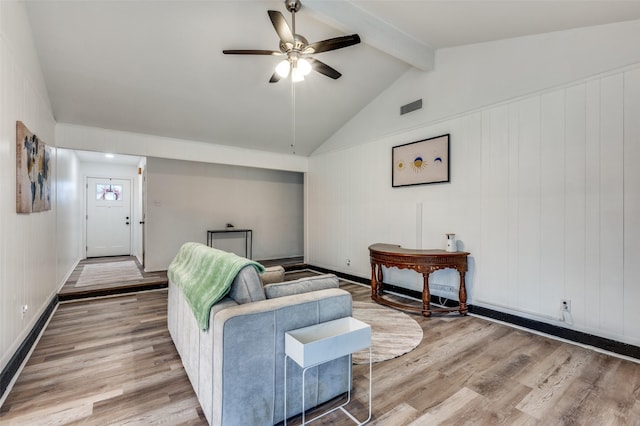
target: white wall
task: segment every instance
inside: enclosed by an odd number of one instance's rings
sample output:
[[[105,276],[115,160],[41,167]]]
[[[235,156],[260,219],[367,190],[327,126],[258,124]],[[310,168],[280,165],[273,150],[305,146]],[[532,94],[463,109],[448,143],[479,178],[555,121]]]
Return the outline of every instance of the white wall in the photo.
[[[253,258],[259,260],[297,256],[303,255],[303,177],[301,173],[147,157],[146,269],[150,271],[166,269],[182,244],[188,241],[206,243],[206,230],[223,229],[229,221],[237,228],[249,228],[253,230]]]
[[[82,228],[79,224],[83,223],[83,211],[82,207],[83,193],[80,172],[80,163],[75,153],[71,150],[57,148],[57,164],[56,162],[57,178],[56,216],[57,283],[60,288],[62,286],[77,264],[82,259],[84,242],[82,232]]]
[[[16,173],[16,121],[20,120],[54,150],[52,161],[52,197],[56,194],[55,176],[57,172],[55,153],[54,121],[31,35],[30,26],[22,2],[2,2],[0,4],[0,369],[4,368],[11,357],[57,290],[56,271],[56,206],[46,212],[26,214],[17,214],[15,185]],[[29,309],[23,318],[21,311],[21,305],[28,305]]]
[[[634,305],[640,294],[634,263],[640,256],[640,176],[637,165],[640,160],[640,45],[640,27],[637,22],[608,27],[613,35],[627,34],[623,39],[610,38],[599,27],[508,41],[514,49],[520,43],[519,59],[529,58],[523,66],[495,55],[483,66],[487,84],[495,93],[479,88],[477,99],[465,92],[471,89],[459,67],[466,57],[470,67],[494,48],[499,52],[506,42],[468,46],[440,54],[458,59],[436,63],[438,75],[409,75],[373,102],[310,159],[307,239],[309,263],[369,278],[370,272],[367,245],[380,241],[414,247],[421,241],[424,248],[444,248],[446,232],[456,232],[461,248],[471,252],[471,269],[467,275],[471,303],[572,328],[636,345],[640,345],[640,312]],[[446,133],[451,133],[451,183],[391,189],[391,150],[392,146]],[[429,105],[448,104],[434,120],[420,124],[431,112],[400,118],[388,118],[401,104],[397,101],[408,93],[423,93]],[[565,49],[564,64],[548,64],[533,40],[544,41],[544,48],[561,45]],[[420,276],[409,271],[390,273],[389,281],[419,290]],[[561,297],[572,300],[573,324],[557,322]],[[530,92],[534,82],[528,67],[544,63],[536,72],[547,89]],[[455,284],[454,272],[433,274],[435,283]],[[586,79],[584,73],[617,68],[632,61],[637,64]],[[448,99],[451,95],[461,102],[456,108]],[[473,105],[493,101],[482,108],[470,110]],[[419,203],[424,211],[421,217],[416,214]],[[356,142],[343,140],[349,134]],[[498,89],[500,78],[506,86]],[[482,80],[473,84],[484,88]]]
[[[307,157],[281,154],[245,149],[205,142],[193,141],[104,129],[62,123],[58,123],[56,127],[56,138],[59,142],[59,146],[66,148],[142,156],[150,156],[183,160],[204,162],[291,171],[303,172],[307,170],[308,161]]]
[[[640,34],[640,20],[585,28],[436,50],[436,69],[427,73],[414,69],[410,70],[321,146],[315,152],[320,153],[365,143],[460,114],[470,112],[496,103],[546,90],[598,74],[640,62],[640,45],[637,41]],[[423,109],[403,116],[399,114],[400,106],[422,98]]]

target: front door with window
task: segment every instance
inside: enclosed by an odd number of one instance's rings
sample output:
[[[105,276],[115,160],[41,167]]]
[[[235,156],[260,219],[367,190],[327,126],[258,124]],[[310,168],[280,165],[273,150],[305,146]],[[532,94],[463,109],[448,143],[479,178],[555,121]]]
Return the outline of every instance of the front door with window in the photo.
[[[126,179],[94,178],[89,177],[87,181],[87,205],[86,228],[86,257],[131,255],[131,225],[132,221],[131,206],[131,181]]]

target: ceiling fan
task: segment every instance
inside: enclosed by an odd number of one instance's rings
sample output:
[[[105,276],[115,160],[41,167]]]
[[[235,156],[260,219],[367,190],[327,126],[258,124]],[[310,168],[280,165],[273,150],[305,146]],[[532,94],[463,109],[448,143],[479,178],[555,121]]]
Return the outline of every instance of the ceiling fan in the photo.
[[[335,69],[311,56],[315,54],[342,48],[360,43],[360,37],[356,34],[333,38],[313,43],[309,43],[306,38],[296,33],[295,14],[301,9],[301,2],[297,0],[285,0],[285,6],[292,16],[292,23],[291,28],[280,11],[268,10],[269,17],[280,40],[279,51],[273,50],[223,50],[223,54],[288,56],[279,63],[269,81],[271,83],[277,82],[282,78],[286,78],[291,74],[292,82],[304,81],[304,76],[309,74],[312,70],[334,79],[338,79],[342,74]]]

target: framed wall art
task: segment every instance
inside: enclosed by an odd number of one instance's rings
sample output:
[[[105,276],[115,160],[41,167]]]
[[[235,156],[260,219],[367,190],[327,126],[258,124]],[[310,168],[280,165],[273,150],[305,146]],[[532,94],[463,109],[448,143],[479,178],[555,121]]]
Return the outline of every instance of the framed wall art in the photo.
[[[450,134],[440,136],[400,145],[392,148],[392,186],[397,187],[437,183],[449,182],[449,170],[450,166],[449,149],[449,144]]]
[[[27,213],[51,210],[51,149],[25,126],[22,122],[16,121],[16,213]]]

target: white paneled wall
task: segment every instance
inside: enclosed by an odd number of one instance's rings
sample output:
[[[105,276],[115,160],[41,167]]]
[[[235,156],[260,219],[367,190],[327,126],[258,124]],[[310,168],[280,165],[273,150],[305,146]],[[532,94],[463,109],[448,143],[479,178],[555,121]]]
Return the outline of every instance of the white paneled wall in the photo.
[[[637,265],[640,255],[640,80],[640,67],[631,68],[489,107],[445,121],[390,136],[362,145],[311,157],[308,179],[309,190],[308,215],[308,263],[364,277],[370,276],[367,246],[378,241],[413,247],[422,240],[423,248],[443,248],[445,232],[455,232],[462,248],[472,253],[468,282],[471,303],[572,328],[636,345],[640,344],[640,312],[634,304],[640,297]],[[391,189],[391,146],[446,133],[451,133],[451,183]],[[421,278],[414,272],[389,270],[388,281],[418,290]],[[559,322],[560,299],[571,299],[573,315],[564,322]],[[433,281],[448,284],[457,283],[455,274],[440,271],[432,275]],[[416,206],[422,204],[422,223],[416,223]]]
[[[84,226],[78,225],[83,223],[83,198],[81,174],[81,167],[78,159],[74,151],[58,148],[56,161],[57,176],[56,219],[57,225],[56,229],[57,259],[57,284],[61,287],[82,257],[83,235],[82,230]]]
[[[616,308],[623,310],[622,333],[626,336],[638,336],[638,324],[640,324],[640,310],[637,303],[640,299],[640,281],[638,277],[638,266],[640,258],[640,168],[638,162],[640,158],[640,68],[630,72],[625,73],[623,84],[624,89],[623,120],[624,124],[623,145],[624,158],[622,165],[624,172],[623,179],[624,185],[623,200],[624,204],[623,217],[624,240],[623,247],[623,302]]]
[[[0,2],[0,369],[4,368],[11,357],[56,292],[56,250],[55,229],[56,225],[55,208],[46,212],[27,214],[17,214],[15,185],[16,173],[16,120],[23,121],[27,127],[50,146],[55,147],[54,132],[54,122],[30,35],[29,25],[22,2]],[[56,194],[55,178],[56,172],[54,147],[52,162],[52,197]],[[28,306],[26,313],[22,314],[22,305]]]

